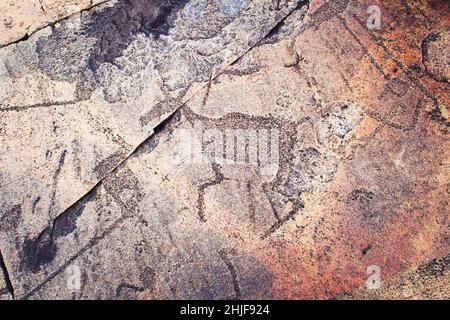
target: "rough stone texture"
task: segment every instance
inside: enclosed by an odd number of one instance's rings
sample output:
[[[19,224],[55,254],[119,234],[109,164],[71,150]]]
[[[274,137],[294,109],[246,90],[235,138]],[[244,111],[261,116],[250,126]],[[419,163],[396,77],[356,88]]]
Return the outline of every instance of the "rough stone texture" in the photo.
[[[49,28],[37,33],[27,41],[5,48],[0,52],[2,72],[0,94],[2,115],[1,180],[3,185],[2,204],[5,210],[22,215],[15,223],[23,222],[18,226],[21,241],[38,236],[49,223],[91,189],[148,137],[159,123],[226,66],[243,54],[298,5],[298,0],[277,7],[267,0],[249,1],[212,4],[204,1],[152,2],[135,0],[112,3],[92,9],[77,29],[63,22],[59,27]],[[207,23],[206,19],[215,19],[215,31]]]
[[[29,36],[38,30],[46,26],[50,23],[56,23],[62,19],[68,19],[75,15],[94,6],[110,0],[29,0],[25,1],[9,0],[3,0],[0,4],[0,9],[2,13],[0,28],[0,47],[6,46],[14,42],[28,39]]]
[[[243,1],[128,1],[111,1],[85,11],[79,25],[63,20],[59,25],[42,29],[26,40],[0,49],[0,187],[0,249],[16,299],[236,299],[379,298],[448,299],[449,214],[448,209],[449,158],[448,129],[449,7],[446,1]],[[243,163],[222,161],[217,156],[218,137],[228,136],[229,128],[252,134],[279,132],[277,167],[267,167],[244,158]],[[381,269],[382,288],[374,291],[363,288],[371,264]],[[369,30],[367,8],[375,3],[382,10],[381,30]],[[75,272],[80,274],[81,286],[78,290],[67,284]],[[193,161],[189,151],[200,157],[209,153],[216,161]],[[8,282],[0,283],[1,298],[10,297]],[[274,152],[273,139],[268,150]]]
[[[3,278],[1,278],[0,281],[0,300],[11,300],[12,298],[11,294],[10,294],[9,290],[6,285]]]
[[[409,299],[421,299],[425,298],[432,299],[448,300],[450,292],[450,281],[448,281],[450,274],[450,256],[448,255],[441,259],[434,259],[427,263],[415,269],[407,271],[386,281],[380,289],[376,290],[369,290],[362,288],[351,293],[344,294],[336,298],[343,299],[394,299],[398,300]]]

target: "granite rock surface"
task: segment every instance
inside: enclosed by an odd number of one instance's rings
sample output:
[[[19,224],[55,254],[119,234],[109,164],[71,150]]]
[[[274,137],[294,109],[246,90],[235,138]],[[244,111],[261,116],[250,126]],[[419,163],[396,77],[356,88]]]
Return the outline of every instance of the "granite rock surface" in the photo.
[[[80,3],[79,11],[67,14],[68,1],[40,2],[41,11],[10,3],[5,17],[20,17],[25,23],[2,23],[8,30],[0,48],[0,259],[0,299],[394,299],[450,299],[448,280],[450,238],[448,201],[449,171],[448,117],[449,95],[449,7],[447,1],[365,1],[179,0],[114,0]]]

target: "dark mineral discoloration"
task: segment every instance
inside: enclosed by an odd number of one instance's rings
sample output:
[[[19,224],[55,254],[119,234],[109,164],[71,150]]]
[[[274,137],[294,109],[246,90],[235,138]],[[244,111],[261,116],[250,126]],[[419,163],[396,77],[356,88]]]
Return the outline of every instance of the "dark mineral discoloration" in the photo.
[[[433,104],[433,109],[427,112],[431,120],[432,120],[442,125],[443,129],[442,130],[444,134],[448,134],[448,129],[450,126],[450,122],[443,114],[443,113],[440,108],[439,103],[435,100]]]
[[[167,35],[172,25],[174,14],[184,6],[190,0],[121,0],[115,6],[106,9],[95,15],[85,35],[97,38],[97,42],[92,51],[88,64],[92,71],[97,71],[100,65],[106,62],[113,63],[130,44],[136,34],[142,33],[148,36],[153,36],[156,40],[162,35]]]
[[[63,21],[50,36],[41,35],[4,50],[18,53],[24,46],[25,63],[18,58],[1,70],[9,83],[20,82],[26,68],[41,68],[29,76],[31,87],[49,83],[49,93],[20,100],[27,92],[22,83],[3,104],[30,103],[24,106],[8,107],[0,142],[6,142],[7,159],[0,165],[2,185],[7,184],[0,221],[1,252],[0,257],[0,294],[14,295],[13,281],[22,298],[145,299],[322,299],[351,295],[366,279],[366,266],[373,264],[381,267],[383,288],[367,295],[378,297],[448,297],[448,238],[446,214],[448,190],[445,137],[440,129],[447,123],[444,72],[441,55],[446,32],[442,13],[431,11],[430,7],[443,8],[442,1],[423,2],[420,7],[403,0],[383,2],[383,31],[370,31],[365,26],[365,5],[358,1],[322,0],[312,4],[312,12],[305,21],[303,14],[308,1],[296,1],[218,0],[164,1],[118,0],[83,13],[81,29],[71,30]],[[247,154],[242,162],[236,146],[231,164],[215,161],[194,167],[186,158],[173,159],[189,146],[180,131],[197,123],[219,134],[201,139],[202,150],[213,159],[221,150],[210,148],[215,137],[226,137],[228,129],[251,131],[278,129],[278,166],[274,171],[251,158],[251,138],[239,130]],[[40,134],[39,110],[66,118],[70,121],[48,121],[50,139],[29,148],[39,152],[10,153],[19,137],[24,148]],[[10,159],[23,159],[22,166],[37,153],[47,165],[53,160],[49,171],[29,170],[37,179],[24,178]],[[83,131],[71,128],[78,120],[78,107],[87,123],[89,146],[106,141],[90,135],[95,132],[108,139],[107,147],[87,154]],[[83,268],[81,294],[65,293],[66,270],[76,264]],[[56,209],[66,207],[88,192],[75,204],[33,234],[27,233],[50,214],[52,220]],[[47,188],[28,193],[25,189],[47,174]],[[275,11],[286,4],[300,7],[284,19]],[[263,24],[267,27],[255,37],[246,37]],[[53,92],[60,85],[67,89],[67,97]],[[222,76],[216,76],[228,63],[238,59]],[[59,98],[77,103],[70,109]],[[238,54],[252,47],[252,52],[239,59]],[[196,95],[195,91],[208,81],[208,86]],[[261,150],[273,151],[272,141]],[[86,171],[93,176],[86,184]],[[14,129],[23,123],[23,133]]]
[[[444,35],[437,32],[432,32],[423,40],[422,45],[422,62],[425,67],[425,71],[429,77],[433,79],[438,82],[449,83],[449,76],[448,72],[450,64],[449,59],[450,59],[450,55],[448,47],[450,40],[446,39]]]
[[[236,250],[226,250],[224,249],[219,251],[219,256],[228,269],[234,289],[234,295],[231,299],[266,299],[271,297],[271,292],[273,281],[273,274],[259,261],[251,256],[243,254],[238,254]]]
[[[114,6],[105,8],[95,13],[82,16],[80,29],[71,28],[63,22],[58,28],[52,27],[53,33],[47,38],[39,40],[36,48],[39,58],[38,64],[41,70],[54,80],[60,81],[77,82],[77,96],[81,99],[88,99],[92,91],[98,86],[101,75],[97,73],[102,63],[109,63],[115,65],[115,61],[131,43],[139,32],[157,40],[162,35],[167,35],[172,25],[175,15],[189,0],[120,0]]]
[[[26,240],[24,243],[22,251],[22,266],[26,269],[34,273],[38,272],[47,264],[53,261],[55,257],[57,252],[57,248],[56,244],[53,240],[53,234],[52,227],[48,227],[43,231],[35,238]]]
[[[444,257],[439,259],[437,258],[433,259],[429,262],[420,266],[418,269],[419,273],[427,276],[438,277],[442,277],[449,273],[450,271],[450,255],[448,255]]]
[[[143,196],[140,190],[139,182],[130,170],[117,170],[123,166],[119,165],[111,169],[111,176],[101,180],[84,196],[68,209],[61,214],[54,220],[52,225],[43,230],[36,238],[26,240],[23,247],[22,254],[22,267],[35,273],[39,272],[44,266],[52,262],[55,258],[57,254],[57,239],[68,235],[76,230],[76,223],[78,219],[82,214],[87,204],[95,200],[98,194],[99,189],[103,187],[125,211],[133,210],[137,205]],[[155,140],[164,132],[168,130],[180,120],[181,116],[181,112],[173,112],[175,113],[155,129],[155,134],[139,146],[133,156],[138,156],[145,152],[150,152],[148,144],[153,145]],[[126,191],[132,191],[130,194]],[[156,147],[157,143],[152,148]]]
[[[42,268],[44,266],[50,263],[55,259],[57,252],[57,239],[68,235],[76,230],[76,222],[83,212],[87,204],[91,202],[96,196],[97,192],[97,188],[95,188],[56,218],[51,225],[46,228],[35,238],[25,240],[21,254],[22,263],[22,267],[34,273],[39,272]]]
[[[358,201],[362,203],[367,203],[374,199],[375,196],[373,192],[363,189],[359,189],[352,191],[349,196],[348,199],[352,201]]]
[[[7,210],[5,214],[0,218],[0,231],[3,231],[8,232],[13,231],[17,228],[18,224],[20,221],[22,213],[22,207],[21,205],[17,205],[8,210]]]
[[[242,256],[232,257],[230,259],[233,263],[238,273],[241,294],[243,299],[270,299],[272,296],[272,288],[274,280],[273,274],[271,272],[262,262],[249,255],[240,255]]]
[[[368,254],[368,252],[374,247],[370,244],[368,245],[364,248],[361,250],[361,254],[364,256]]]
[[[141,274],[140,278],[143,286],[146,290],[150,290],[150,291],[154,290],[156,278],[156,274],[157,275],[154,269],[149,267],[146,267]]]

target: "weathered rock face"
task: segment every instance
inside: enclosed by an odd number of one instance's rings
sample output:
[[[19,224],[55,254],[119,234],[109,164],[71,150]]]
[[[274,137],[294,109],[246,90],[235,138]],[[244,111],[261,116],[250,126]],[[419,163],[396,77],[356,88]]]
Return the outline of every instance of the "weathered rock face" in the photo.
[[[2,50],[2,86],[1,93],[4,129],[2,136],[2,172],[6,173],[3,193],[5,209],[26,202],[32,207],[24,209],[28,214],[23,215],[24,229],[34,237],[51,221],[86,193],[127,157],[133,150],[153,132],[153,128],[224,68],[243,54],[283,18],[297,6],[299,1],[276,7],[268,1],[204,3],[197,1],[189,2],[137,1],[121,1],[92,9],[77,26],[64,22],[58,27],[45,29],[28,40]],[[205,19],[215,19],[218,28],[214,34],[206,34]],[[8,181],[16,181],[10,188]]]
[[[350,293],[345,293],[336,298],[345,299],[383,299],[381,300],[392,299],[400,300],[405,299],[436,299],[447,300],[450,292],[450,284],[448,280],[450,270],[449,265],[450,256],[448,255],[440,259],[434,259],[422,265],[415,269],[407,271],[399,275],[389,279],[383,284],[383,290],[369,290],[366,288],[361,288]]]
[[[38,30],[44,28],[50,23],[56,23],[62,19],[71,19],[74,15],[77,20],[79,15],[84,11],[96,5],[109,1],[110,0],[31,0],[18,2],[14,0],[3,0],[0,4],[0,9],[2,13],[2,17],[0,27],[0,48],[13,42],[27,40],[29,36]]]
[[[0,300],[9,300],[14,299],[14,289],[10,281],[9,276],[9,272],[5,264],[4,258],[3,257],[0,252],[0,276],[1,274],[0,281]]]
[[[384,1],[375,4],[363,1],[279,1],[258,0],[225,1],[155,1],[123,0],[107,2],[85,11],[75,23],[70,19],[39,31],[26,40],[0,48],[0,187],[0,248],[4,263],[5,284],[0,283],[1,298],[50,299],[56,298],[97,299],[340,298],[449,298],[445,278],[450,250],[448,222],[448,54],[448,5],[445,1],[413,2]],[[381,289],[361,289],[370,276],[367,269],[380,271]],[[421,266],[440,257],[438,273]],[[402,292],[402,283],[419,286],[410,294]],[[439,292],[430,296],[428,287]]]

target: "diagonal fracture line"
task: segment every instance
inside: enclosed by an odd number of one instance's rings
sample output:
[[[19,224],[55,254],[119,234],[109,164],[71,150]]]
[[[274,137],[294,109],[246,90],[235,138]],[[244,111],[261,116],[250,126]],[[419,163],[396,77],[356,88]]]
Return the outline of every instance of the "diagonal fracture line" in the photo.
[[[182,108],[194,98],[200,92],[219,76],[232,65],[242,58],[245,55],[255,47],[259,45],[261,40],[263,40],[267,34],[270,34],[273,29],[277,28],[279,24],[288,18],[297,8],[296,8],[284,17],[280,22],[258,41],[251,47],[244,52],[227,65],[220,71],[216,75],[212,75],[208,83],[206,83],[194,93],[189,98],[173,111],[163,119],[161,121],[153,130],[154,132],[142,142],[133,150],[120,162],[111,170],[107,173],[84,195],[67,209],[63,211],[60,215],[75,205],[89,193],[97,187],[104,181],[106,177],[116,172],[120,168],[132,157],[145,146],[148,145],[151,140],[159,137],[159,136],[170,123],[171,125],[172,120],[177,113]]]
[[[0,270],[3,274],[4,279],[7,291],[11,294],[12,299],[15,300],[15,294],[14,287],[11,280],[7,267],[2,254],[0,250]]]
[[[104,4],[113,0],[103,0],[98,3],[94,4],[90,3],[89,6],[77,12],[74,12],[61,17],[59,19],[52,21],[48,21],[43,25],[30,32],[28,30],[19,38],[8,43],[4,44],[0,44],[0,49],[2,49],[13,45],[27,40],[36,33],[48,27],[56,24],[60,22],[68,19],[76,15],[78,15],[88,11],[96,7]],[[45,12],[45,10],[41,9]]]
[[[212,75],[208,83],[206,83],[194,93],[184,102],[160,122],[153,130],[154,132],[132,151],[119,163],[111,170],[107,173],[87,192],[69,207],[56,217],[53,221],[81,202],[93,192],[95,192],[103,183],[107,177],[113,174],[123,167],[129,159],[137,155],[144,150],[148,145],[152,145],[152,142],[158,139],[166,130],[171,128],[178,121],[176,117],[180,115],[180,110],[215,79],[254,48],[261,44],[261,41],[265,39],[267,35],[271,34],[274,29],[278,28],[280,24],[288,18],[297,10],[305,5],[309,5],[310,1],[305,0],[300,2],[299,5],[287,14],[272,28],[249,48],[219,71],[216,75]],[[44,287],[49,282],[55,278],[59,274],[78,257],[114,231],[128,216],[127,215],[123,215],[110,227],[102,235],[93,238],[74,255],[70,258],[60,267],[38,285],[23,296],[22,299],[27,299]]]

